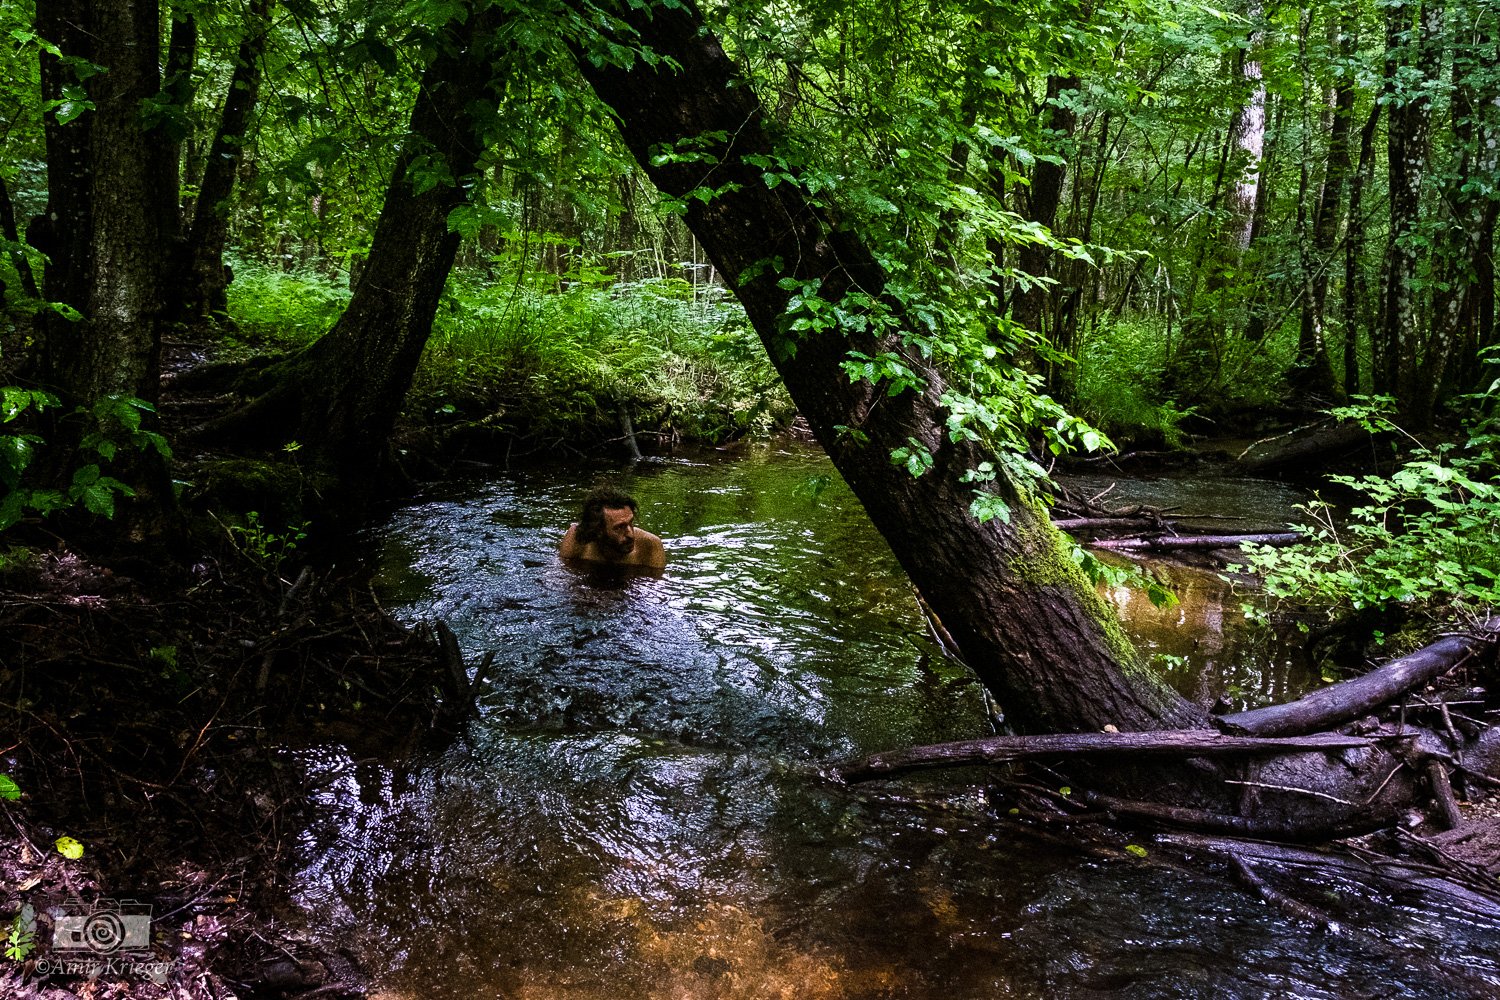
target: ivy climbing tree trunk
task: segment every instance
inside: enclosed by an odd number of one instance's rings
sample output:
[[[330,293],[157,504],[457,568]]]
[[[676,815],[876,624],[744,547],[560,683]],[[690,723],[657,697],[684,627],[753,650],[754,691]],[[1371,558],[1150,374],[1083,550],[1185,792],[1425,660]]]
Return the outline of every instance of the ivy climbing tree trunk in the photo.
[[[973,444],[952,441],[944,429],[943,376],[902,347],[899,337],[862,332],[857,322],[793,337],[786,326],[794,294],[828,303],[885,298],[887,276],[864,243],[790,183],[767,187],[764,165],[778,156],[763,107],[692,6],[642,10],[620,6],[612,11],[620,20],[609,40],[616,46],[644,44],[658,57],[628,70],[580,55],[580,67],[598,95],[615,112],[627,145],[661,191],[680,199],[708,184],[716,192],[706,200],[688,199],[687,221],[744,306],[803,415],[911,577],[986,685],[998,696],[1011,723],[1032,731],[1169,728],[1202,722],[1203,714],[1144,669],[1111,614],[1071,558],[1067,545],[1027,486],[1002,474],[992,486],[1010,507],[1010,518],[982,523],[968,513],[974,487],[964,476],[988,457]],[[849,379],[842,366],[850,351],[900,353],[926,380],[921,389],[888,396],[885,388]],[[914,442],[932,454],[933,467],[918,477],[890,460],[891,451]],[[693,158],[665,156],[682,140],[693,141]]]

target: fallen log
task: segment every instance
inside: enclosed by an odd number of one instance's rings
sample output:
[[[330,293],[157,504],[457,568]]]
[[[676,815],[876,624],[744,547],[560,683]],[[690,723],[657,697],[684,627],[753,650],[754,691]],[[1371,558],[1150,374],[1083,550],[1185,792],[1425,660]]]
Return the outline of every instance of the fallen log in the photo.
[[[1236,458],[1242,470],[1252,473],[1264,473],[1276,470],[1295,469],[1328,462],[1330,458],[1361,449],[1371,449],[1375,439],[1369,430],[1355,420],[1303,427],[1286,433],[1254,442]]]
[[[1322,688],[1292,702],[1215,717],[1214,723],[1221,731],[1232,734],[1265,737],[1282,737],[1324,731],[1361,717],[1448,672],[1465,660],[1494,642],[1500,632],[1500,617],[1489,619],[1467,634],[1448,636],[1359,677]]]
[[[1088,543],[1094,547],[1130,551],[1206,550],[1237,547],[1246,543],[1274,546],[1287,546],[1305,540],[1305,535],[1295,532],[1279,532],[1258,534],[1175,536],[1163,536],[1147,538],[1125,538],[1100,540]]]
[[[1089,516],[1085,517],[1057,518],[1052,521],[1053,526],[1059,530],[1068,531],[1132,528],[1149,528],[1158,527],[1161,523],[1159,518],[1135,517],[1099,517]]]
[[[1282,739],[1232,736],[1206,729],[1142,732],[1058,734],[989,737],[889,751],[835,765],[833,772],[845,782],[858,782],[916,770],[984,764],[994,764],[1042,756],[1074,756],[1094,754],[1189,757],[1275,754],[1367,748],[1375,745],[1371,739],[1327,733]]]

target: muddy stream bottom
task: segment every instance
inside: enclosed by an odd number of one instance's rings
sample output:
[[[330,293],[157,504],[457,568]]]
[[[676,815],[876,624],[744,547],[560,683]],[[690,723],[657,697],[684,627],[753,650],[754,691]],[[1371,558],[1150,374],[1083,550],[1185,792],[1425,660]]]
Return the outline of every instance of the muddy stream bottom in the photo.
[[[1207,866],[1169,865],[1146,837],[1145,856],[1094,857],[1052,847],[992,806],[976,772],[847,790],[819,777],[819,761],[909,745],[992,733],[978,684],[929,642],[904,574],[820,452],[771,448],[731,461],[648,462],[619,477],[640,502],[639,523],[666,538],[671,563],[662,579],[585,577],[558,564],[554,550],[595,470],[531,470],[446,486],[393,516],[378,534],[382,599],[407,621],[447,620],[472,661],[493,650],[478,721],[438,758],[402,763],[355,758],[338,745],[295,753],[316,793],[318,820],[302,833],[299,901],[321,935],[358,955],[389,998],[1004,997],[1450,997],[1402,957],[1423,951],[1500,984],[1500,928],[1402,900],[1377,947],[1289,920]],[[1216,576],[1181,572],[1173,580],[1183,603],[1165,612],[1128,592],[1111,594],[1142,644],[1183,693],[1204,703],[1264,704],[1316,682],[1293,640],[1246,625],[1239,601]],[[1299,499],[1279,486],[1218,484],[1264,519]],[[1331,875],[1311,890],[1333,898],[1350,891]]]

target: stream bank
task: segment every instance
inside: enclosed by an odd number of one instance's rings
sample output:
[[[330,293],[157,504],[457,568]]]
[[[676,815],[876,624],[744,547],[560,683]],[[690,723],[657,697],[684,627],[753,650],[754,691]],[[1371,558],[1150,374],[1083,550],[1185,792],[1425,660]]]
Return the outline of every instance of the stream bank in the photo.
[[[49,553],[6,575],[0,598],[0,696],[9,716],[0,745],[0,768],[23,794],[0,805],[0,909],[9,932],[24,905],[37,915],[32,942],[16,936],[20,960],[0,959],[0,995],[23,998],[363,996],[365,976],[341,949],[311,945],[300,911],[290,904],[289,873],[308,814],[309,790],[283,761],[286,746],[331,740],[388,754],[421,745],[452,729],[434,695],[436,645],[393,624],[357,577],[307,574],[289,591],[226,550],[168,578],[132,578],[71,552]],[[100,899],[149,905],[149,942],[127,973],[106,964],[97,982],[89,981],[88,961],[118,959],[125,951],[55,952],[53,906],[84,915]],[[81,858],[64,858],[54,843],[65,835],[82,845]],[[163,983],[138,970],[154,967],[166,975]]]

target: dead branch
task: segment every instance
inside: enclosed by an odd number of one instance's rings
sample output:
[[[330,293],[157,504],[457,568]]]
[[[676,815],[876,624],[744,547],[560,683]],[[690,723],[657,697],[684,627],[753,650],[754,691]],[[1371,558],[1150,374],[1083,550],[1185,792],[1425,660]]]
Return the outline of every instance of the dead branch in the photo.
[[[1147,732],[1056,734],[1025,736],[1000,736],[917,747],[875,754],[835,766],[834,771],[844,782],[859,782],[915,770],[983,764],[998,764],[1031,757],[1094,754],[1189,757],[1276,754],[1366,748],[1375,745],[1370,739],[1327,733],[1283,739],[1268,739],[1231,736],[1205,729]]]
[[[1500,629],[1500,618],[1491,618],[1466,634],[1449,636],[1359,677],[1323,688],[1293,702],[1216,717],[1215,723],[1223,732],[1257,736],[1290,736],[1324,731],[1363,716],[1446,673],[1494,641]]]
[[[1094,547],[1130,551],[1209,550],[1224,548],[1234,548],[1246,543],[1280,547],[1292,545],[1305,540],[1306,536],[1295,532],[1279,532],[1255,534],[1177,536],[1167,536],[1106,539],[1088,543]]]

